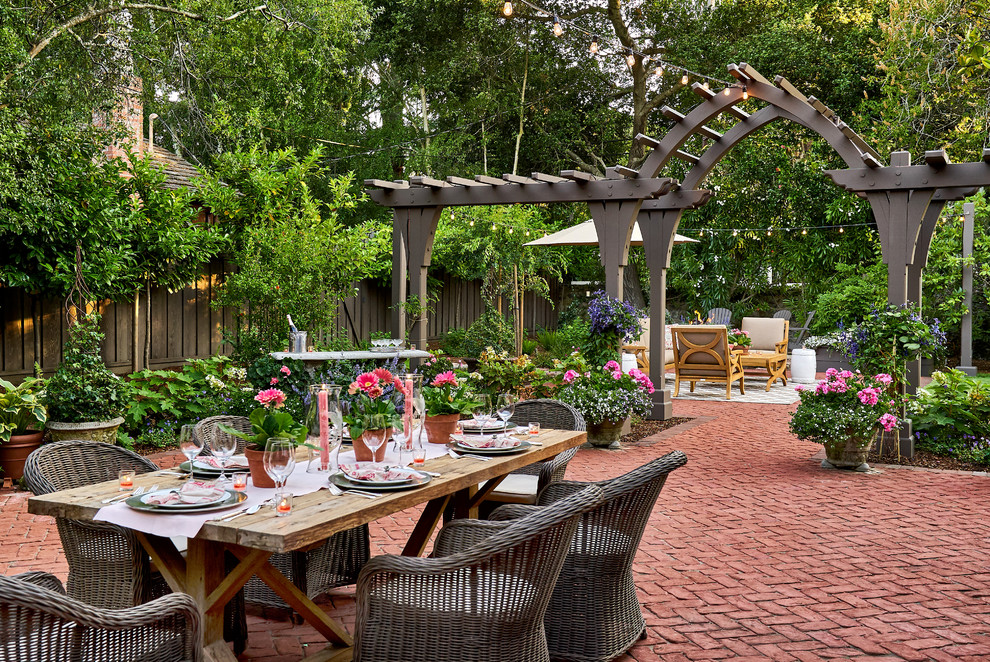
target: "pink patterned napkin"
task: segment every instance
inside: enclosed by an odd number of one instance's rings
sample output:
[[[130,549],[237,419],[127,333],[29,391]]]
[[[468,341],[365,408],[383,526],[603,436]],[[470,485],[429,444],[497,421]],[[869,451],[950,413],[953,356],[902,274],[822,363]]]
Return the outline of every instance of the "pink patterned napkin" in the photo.
[[[145,504],[156,505],[195,504],[209,503],[215,501],[224,495],[225,490],[212,483],[201,481],[188,481],[179,490],[150,494],[142,500]]]
[[[227,469],[248,468],[249,465],[245,456],[232,456],[228,461],[226,467]],[[197,458],[196,462],[198,463],[207,465],[213,468],[220,469],[221,465],[219,459],[214,456],[206,456]]]
[[[505,435],[455,435],[450,437],[462,446],[480,449],[494,449],[513,448],[521,445],[521,440]]]
[[[370,462],[358,462],[354,464],[341,464],[340,469],[345,476],[352,479],[377,482],[388,482],[408,480],[419,477],[416,472],[398,467],[381,465]]]

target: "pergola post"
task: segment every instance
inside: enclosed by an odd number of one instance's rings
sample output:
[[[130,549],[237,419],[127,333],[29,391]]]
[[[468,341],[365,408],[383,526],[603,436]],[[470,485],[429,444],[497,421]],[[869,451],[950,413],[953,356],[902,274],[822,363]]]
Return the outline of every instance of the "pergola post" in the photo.
[[[427,272],[431,262],[433,242],[437,226],[443,207],[411,207],[395,208],[393,218],[393,279],[392,288],[393,298],[392,329],[400,339],[405,329],[405,312],[402,304],[410,297],[417,297],[425,304],[427,293]],[[426,306],[422,306],[420,318],[413,323],[410,333],[410,339],[418,349],[426,349],[428,323]],[[405,283],[407,269],[409,279],[408,298]]]
[[[406,300],[407,292],[408,262],[408,246],[407,242],[408,226],[408,209],[393,209],[393,224],[392,247],[393,252],[392,267],[392,304],[390,322],[392,338],[403,338],[405,330],[405,309],[399,304]]]
[[[665,334],[666,308],[666,274],[669,267],[674,237],[684,209],[672,209],[661,211],[644,210],[639,213],[639,222],[647,262],[650,272],[650,364],[649,375],[656,388],[652,396],[653,406],[648,418],[652,420],[666,420],[672,417],[672,403],[670,390],[666,388],[664,367],[666,363]]]
[[[973,265],[964,263],[962,277],[962,283],[964,291],[964,305],[967,311],[963,316],[961,322],[961,348],[960,365],[958,369],[968,375],[973,376],[977,375],[977,368],[973,366],[972,345],[972,331],[973,317],[972,313],[973,295]],[[964,259],[971,257],[973,251],[974,235],[975,203],[964,203],[963,208],[963,238],[962,255]]]
[[[624,268],[627,264],[632,232],[642,201],[642,199],[623,201],[599,201],[589,202],[588,207],[594,222],[599,242],[600,259],[605,271],[606,291],[609,295],[621,300],[623,296],[623,276]]]

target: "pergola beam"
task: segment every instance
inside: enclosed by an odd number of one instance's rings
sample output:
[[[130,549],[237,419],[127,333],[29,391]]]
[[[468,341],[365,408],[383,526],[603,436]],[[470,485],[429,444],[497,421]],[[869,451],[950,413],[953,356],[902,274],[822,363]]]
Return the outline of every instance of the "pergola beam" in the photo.
[[[363,183],[366,188],[377,188],[393,190],[400,190],[409,188],[408,182],[394,182],[377,179],[366,179]]]
[[[587,182],[598,181],[601,179],[593,174],[582,171],[574,170],[565,170],[560,172],[560,177],[577,182]]]
[[[850,127],[844,122],[839,121],[836,125],[839,130],[862,152],[871,155],[878,160],[882,162],[882,156],[877,152]]]
[[[848,191],[855,192],[859,191],[868,192],[887,190],[917,190],[947,188],[990,186],[990,162],[975,162],[971,163],[948,164],[938,169],[929,165],[901,166],[896,167],[890,166],[872,170],[864,169],[826,170],[825,174],[831,178],[834,183]]]
[[[449,176],[445,179],[448,183],[460,186],[482,187],[487,186],[487,184],[464,178],[455,176]]]
[[[937,169],[940,169],[951,163],[944,147],[937,150],[930,150],[925,152],[924,160],[926,164]]]
[[[452,186],[446,182],[427,176],[412,176],[409,180],[410,184],[430,188],[444,188]]]
[[[620,165],[614,166],[614,171],[618,174],[626,178],[633,179],[637,178],[639,175],[639,171]]]
[[[505,180],[498,178],[491,177],[486,175],[475,175],[475,181],[485,184],[496,186],[501,186],[507,183]]]
[[[517,184],[535,184],[540,183],[536,180],[528,177],[516,175],[509,173],[501,175],[506,182]]]
[[[677,150],[673,153],[675,157],[681,160],[689,163],[695,165],[700,161],[699,157],[691,154],[682,150]]]
[[[602,179],[586,181],[564,181],[552,184],[518,177],[533,182],[528,184],[509,183],[501,186],[471,187],[446,185],[442,188],[411,188],[404,190],[372,189],[368,191],[369,197],[377,203],[391,208],[412,207],[440,207],[501,204],[531,204],[565,202],[584,202],[612,200],[642,200],[660,196],[668,192],[674,182],[668,178]]]
[[[535,180],[552,184],[557,183],[568,181],[568,179],[557,176],[539,172],[535,172],[530,176]]]

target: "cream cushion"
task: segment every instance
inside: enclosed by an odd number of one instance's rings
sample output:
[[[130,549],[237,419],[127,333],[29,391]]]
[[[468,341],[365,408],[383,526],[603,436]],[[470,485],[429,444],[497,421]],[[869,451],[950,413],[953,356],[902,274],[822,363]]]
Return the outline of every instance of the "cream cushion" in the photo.
[[[782,318],[771,318],[743,317],[741,331],[748,331],[751,342],[750,350],[776,352],[776,343],[785,340],[785,329],[787,321]]]
[[[509,473],[506,477],[493,491],[493,494],[511,497],[521,500],[532,497],[534,504],[538,487],[539,475]]]

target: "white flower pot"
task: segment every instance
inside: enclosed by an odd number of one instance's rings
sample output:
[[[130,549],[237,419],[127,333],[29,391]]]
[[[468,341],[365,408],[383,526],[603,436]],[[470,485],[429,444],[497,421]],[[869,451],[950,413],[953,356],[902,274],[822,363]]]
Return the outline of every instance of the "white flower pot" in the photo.
[[[807,349],[796,349],[792,351],[790,366],[791,378],[795,383],[806,384],[810,384],[815,383],[816,379],[817,363],[815,350]]]

